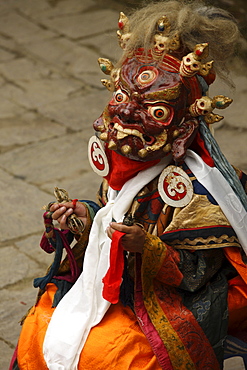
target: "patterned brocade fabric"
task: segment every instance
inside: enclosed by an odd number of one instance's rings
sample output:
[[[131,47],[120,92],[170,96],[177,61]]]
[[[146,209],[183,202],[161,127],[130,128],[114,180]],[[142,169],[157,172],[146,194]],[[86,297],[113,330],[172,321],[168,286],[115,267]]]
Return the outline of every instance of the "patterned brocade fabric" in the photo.
[[[136,219],[144,225],[147,231],[154,235],[159,236],[163,241],[177,249],[188,249],[192,250],[227,247],[240,247],[238,239],[233,229],[215,200],[211,195],[197,180],[184,163],[183,168],[190,177],[193,186],[194,194],[190,203],[186,206],[182,208],[174,208],[164,203],[159,194],[157,188],[158,179],[156,179],[143,189],[137,196],[134,203],[139,204],[135,206],[136,210],[135,215]]]
[[[193,198],[189,205],[188,205],[182,209],[176,209],[174,213],[172,221],[164,231],[163,235],[161,236],[162,240],[173,246],[175,249],[188,249],[195,250],[209,248],[217,248],[229,246],[233,246],[240,247],[236,234],[222,212],[219,206],[210,203],[206,195],[194,194]],[[163,216],[161,213],[161,219]]]
[[[227,280],[223,265],[224,257],[222,250],[218,248],[218,252],[214,254],[215,259],[214,264],[210,267],[213,257],[213,250],[191,252],[186,250],[179,252],[161,242],[158,237],[148,235],[142,259],[141,277],[142,283],[144,305],[152,322],[169,354],[173,369],[220,369],[223,361],[223,340],[227,330]]]
[[[209,193],[197,180],[184,164],[183,168],[190,177],[193,185],[194,194],[191,202],[183,208],[174,208],[165,204],[161,198],[157,189],[158,178],[154,180],[139,193],[133,203],[132,208],[135,212],[135,219],[143,224],[148,233],[142,258],[140,278],[142,285],[142,292],[145,309],[163,344],[169,355],[172,369],[221,369],[223,365],[223,341],[227,333],[228,317],[227,297],[228,291],[228,279],[237,275],[236,271],[226,260],[223,247],[240,247],[237,236],[215,200]],[[157,356],[162,363],[162,356],[157,349]],[[146,336],[150,332],[146,323]],[[142,304],[140,300],[136,306],[140,308]],[[140,313],[144,310],[143,306]]]

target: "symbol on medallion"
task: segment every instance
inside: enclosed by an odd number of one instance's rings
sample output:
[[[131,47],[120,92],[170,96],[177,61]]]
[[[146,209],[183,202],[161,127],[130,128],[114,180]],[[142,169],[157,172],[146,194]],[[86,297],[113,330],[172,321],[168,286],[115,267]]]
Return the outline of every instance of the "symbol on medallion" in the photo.
[[[179,167],[171,165],[164,169],[161,174],[159,180],[158,186],[158,190],[161,196],[165,203],[171,206],[176,207],[183,207],[187,205],[191,200],[193,196],[193,187],[190,179],[188,175]]]
[[[105,176],[108,174],[109,170],[109,166],[108,162],[103,146],[101,142],[96,136],[92,136],[89,141],[88,148],[88,156],[90,164],[92,168],[97,174],[101,176]]]

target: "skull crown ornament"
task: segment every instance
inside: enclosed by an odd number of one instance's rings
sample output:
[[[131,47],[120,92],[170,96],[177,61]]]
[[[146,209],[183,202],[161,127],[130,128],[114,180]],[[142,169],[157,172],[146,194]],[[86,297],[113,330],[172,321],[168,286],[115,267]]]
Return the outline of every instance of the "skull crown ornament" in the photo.
[[[120,67],[115,67],[112,62],[104,58],[99,58],[100,69],[111,79],[103,79],[102,83],[113,95],[110,101],[99,118],[94,123],[94,128],[99,139],[106,143],[107,148],[133,160],[140,161],[147,161],[160,158],[171,153],[176,164],[182,161],[188,148],[195,138],[199,125],[199,117],[203,117],[206,123],[210,124],[222,120],[222,116],[213,113],[213,109],[217,108],[222,109],[228,107],[232,100],[222,95],[216,96],[212,99],[206,96],[200,81],[201,78],[208,84],[214,81],[213,61],[202,63],[208,56],[209,45],[205,43],[195,45],[194,50],[184,56],[180,53],[181,58],[176,57],[182,50],[179,33],[171,30],[171,26],[167,16],[163,15],[156,22],[150,49],[146,52],[143,47],[130,51]],[[117,33],[120,45],[124,51],[131,40],[131,32],[128,17],[121,11],[119,21],[119,29]]]
[[[157,22],[156,27],[156,32],[153,38],[153,46],[151,50],[152,55],[154,59],[158,59],[159,60],[164,54],[165,53],[179,49],[180,45],[179,35],[176,33],[173,38],[170,38],[169,35],[171,30],[171,26],[166,16],[162,16]]]

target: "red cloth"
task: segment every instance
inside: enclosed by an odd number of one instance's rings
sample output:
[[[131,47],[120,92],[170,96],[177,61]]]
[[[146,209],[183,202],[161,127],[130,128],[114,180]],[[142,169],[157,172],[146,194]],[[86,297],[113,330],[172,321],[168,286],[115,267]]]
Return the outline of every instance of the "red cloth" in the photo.
[[[189,149],[190,149],[196,152],[208,166],[213,167],[214,167],[214,161],[212,157],[210,155],[205,145],[205,143],[201,136],[199,132],[197,132],[196,136]]]
[[[125,183],[127,181],[135,176],[139,172],[146,169],[151,167],[159,163],[160,159],[144,162],[132,160],[119,154],[112,150],[108,150],[107,146],[105,151],[108,159],[109,165],[109,174],[105,177],[111,187],[115,190],[120,190]]]
[[[123,248],[121,244],[121,238],[126,234],[117,230],[112,234],[112,239],[110,253],[110,266],[105,276],[102,280],[104,285],[102,294],[104,299],[115,305],[119,301],[120,287],[122,282],[122,278],[124,267],[124,261]]]
[[[144,162],[132,160],[119,154],[112,150],[108,150],[107,146],[105,151],[108,159],[109,165],[109,174],[105,178],[108,182],[111,187],[115,190],[120,190],[125,183],[127,181],[132,178],[136,175],[141,171],[156,165],[160,160],[160,159]],[[204,141],[201,137],[200,133],[198,132],[194,140],[189,149],[191,149],[197,153],[201,157],[205,163],[211,167],[214,167],[214,162],[207,149],[206,149]]]

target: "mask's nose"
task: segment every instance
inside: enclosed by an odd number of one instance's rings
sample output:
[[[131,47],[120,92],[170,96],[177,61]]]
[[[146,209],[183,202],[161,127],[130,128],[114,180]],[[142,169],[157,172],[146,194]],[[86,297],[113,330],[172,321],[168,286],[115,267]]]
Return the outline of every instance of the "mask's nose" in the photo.
[[[140,117],[139,116],[137,113],[137,109],[138,105],[134,102],[129,103],[125,104],[124,104],[118,107],[118,114],[121,120],[126,123],[133,123],[137,122]]]

